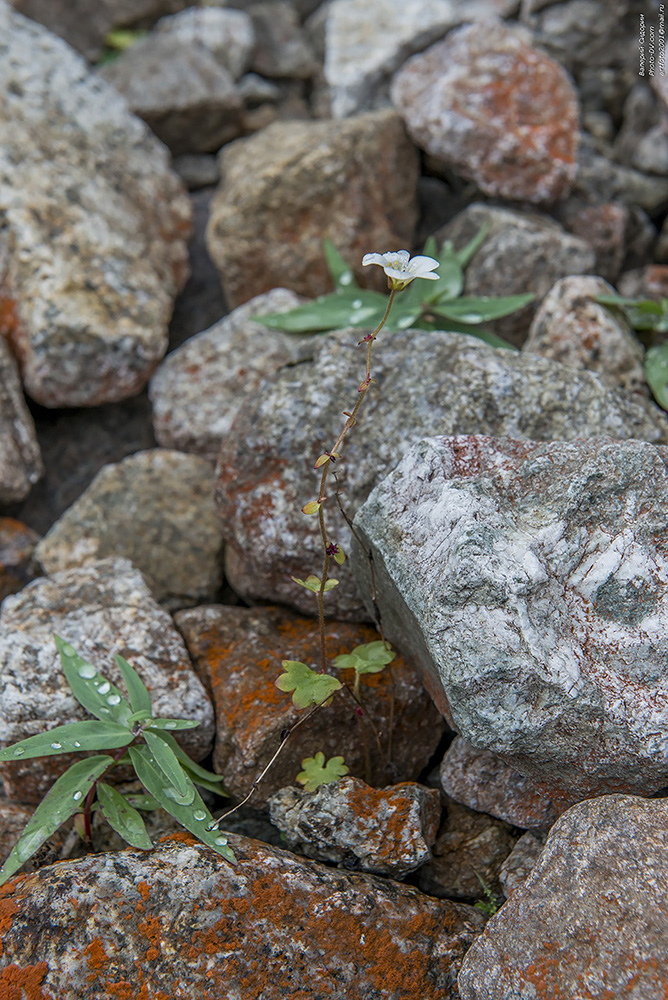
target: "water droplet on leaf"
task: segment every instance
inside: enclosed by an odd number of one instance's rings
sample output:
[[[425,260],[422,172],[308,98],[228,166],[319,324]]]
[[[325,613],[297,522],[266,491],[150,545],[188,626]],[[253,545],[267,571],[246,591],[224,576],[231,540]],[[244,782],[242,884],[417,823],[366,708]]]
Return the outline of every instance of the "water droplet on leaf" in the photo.
[[[121,700],[120,696],[116,694],[111,694],[107,699],[107,703],[111,705],[118,705]]]
[[[97,670],[93,665],[89,664],[83,664],[78,671],[79,678],[87,679],[91,679],[96,676]]]
[[[79,801],[83,796],[83,792],[79,790],[78,790],[74,792],[72,797],[75,801]]]
[[[362,307],[363,303],[361,299],[354,299],[352,303],[352,308],[354,309],[358,309]]]
[[[172,729],[176,728],[176,723],[173,721],[168,721],[164,723],[164,728],[167,729]]]
[[[198,821],[202,821],[206,819],[207,815],[205,811],[200,810],[196,810],[193,814],[194,818]]]
[[[98,692],[103,695],[107,693],[110,690],[111,686],[108,681],[105,681],[98,686]]]
[[[51,748],[54,749],[60,749],[62,748],[62,744],[58,742],[52,742],[51,744]]]
[[[339,283],[344,286],[350,285],[352,281],[352,276],[351,272],[347,271],[341,274],[339,278]]]
[[[25,752],[25,748],[21,746],[17,746],[14,750],[14,756],[17,757],[22,756]]]
[[[214,842],[217,845],[222,846],[226,846],[227,842],[225,838],[221,836],[221,837],[216,838]]]
[[[73,657],[77,655],[76,652],[72,646],[68,644],[63,644],[62,650],[65,655],[69,657]]]
[[[78,741],[74,741],[73,745],[78,748],[81,747],[81,743]]]

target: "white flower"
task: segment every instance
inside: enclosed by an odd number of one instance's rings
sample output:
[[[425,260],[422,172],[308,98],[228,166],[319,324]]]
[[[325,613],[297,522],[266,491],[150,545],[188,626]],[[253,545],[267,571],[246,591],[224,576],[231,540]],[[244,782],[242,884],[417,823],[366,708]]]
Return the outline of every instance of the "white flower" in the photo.
[[[382,254],[376,253],[365,254],[362,261],[363,266],[374,264],[381,266],[389,279],[389,284],[396,290],[401,290],[416,278],[423,278],[436,281],[440,275],[432,273],[439,265],[439,261],[427,256],[417,256],[410,258],[410,253],[406,249]]]

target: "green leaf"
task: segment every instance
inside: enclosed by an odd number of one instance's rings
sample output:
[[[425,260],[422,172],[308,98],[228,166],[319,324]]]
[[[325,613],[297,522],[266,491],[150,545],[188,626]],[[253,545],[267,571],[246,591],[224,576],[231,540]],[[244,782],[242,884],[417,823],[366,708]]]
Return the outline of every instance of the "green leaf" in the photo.
[[[416,326],[421,329],[426,329],[447,332],[459,333],[474,337],[494,347],[515,351],[519,349],[497,335],[480,327],[466,326],[441,317],[431,309],[431,315],[435,317],[433,321],[420,321]]]
[[[459,251],[455,253],[462,268],[466,268],[475,254],[476,254],[484,242],[489,232],[489,225],[484,225],[476,235]]]
[[[314,575],[310,575],[305,581],[299,578],[291,577],[292,580],[299,585],[317,594],[320,590],[321,582],[320,578]],[[330,578],[325,582],[324,591],[325,593],[336,587],[340,582],[334,578]]]
[[[175,754],[158,733],[154,733],[146,729],[142,734],[148,747],[153,755],[156,763],[167,779],[181,795],[185,794],[188,786],[188,779]]]
[[[281,674],[275,682],[277,687],[284,692],[293,692],[292,701],[297,708],[302,709],[312,704],[329,704],[332,695],[343,687],[341,682],[330,675],[316,672],[303,662],[284,660],[281,665],[285,668],[285,673]]]
[[[663,409],[668,411],[668,340],[662,344],[650,348],[645,355],[645,372],[648,383],[657,402]]]
[[[664,333],[668,332],[668,299],[663,298],[658,301],[649,299],[645,300],[629,298],[617,295],[604,295],[595,297],[595,301],[608,306],[621,308],[631,325],[637,330],[652,330]]]
[[[454,302],[439,303],[437,309],[438,314],[464,324],[476,324],[504,317],[513,313],[529,304],[535,298],[533,294],[492,298],[463,297]]]
[[[0,872],[0,885],[19,869],[58,828],[82,806],[88,793],[98,778],[114,763],[113,758],[107,755],[99,755],[76,762],[56,781],[34,812]]]
[[[329,759],[325,765],[325,754],[319,751],[313,758],[304,758],[301,763],[303,769],[297,776],[297,782],[303,785],[306,791],[315,791],[319,786],[338,780],[349,772],[349,768],[345,765],[343,756],[336,756]]]
[[[448,301],[454,299],[461,294],[464,284],[464,274],[458,256],[454,251],[451,243],[447,241],[443,245],[439,254],[435,254],[439,262],[439,278],[435,283],[430,285],[427,291],[427,298],[430,303],[437,303],[441,301]]]
[[[352,271],[346,262],[335,247],[331,240],[327,239],[323,239],[323,247],[329,271],[336,289],[344,291],[353,287],[357,287]]]
[[[146,794],[136,793],[127,795],[127,800],[134,808],[146,811],[152,811],[161,808],[160,804],[153,796]]]
[[[197,720],[165,718],[152,719],[150,724],[147,728],[151,730],[171,730],[173,731],[191,729],[197,728],[200,724]]]
[[[103,782],[99,782],[97,788],[97,795],[105,817],[111,827],[131,846],[145,850],[151,849],[153,845],[140,814],[116,789]]]
[[[111,722],[87,720],[57,727],[47,732],[30,737],[0,751],[0,761],[7,761],[40,757],[66,753],[119,748],[130,743],[133,738],[132,733],[124,726]]]
[[[146,711],[150,716],[152,710],[151,697],[145,685],[130,663],[117,653],[115,661],[121,672],[128,693],[131,706],[134,712]]]
[[[58,636],[53,636],[59,652],[63,671],[76,698],[87,711],[104,722],[111,719],[122,725],[126,725],[132,713],[131,706],[118,689],[102,676],[93,665],[79,656],[72,646]]]
[[[118,29],[107,33],[104,40],[106,46],[119,52],[124,51],[148,34],[145,30]]]
[[[137,776],[149,793],[182,825],[207,845],[233,863],[235,856],[227,844],[226,838],[217,830],[210,831],[207,829],[214,821],[192,782],[188,778],[186,794],[180,796],[155,762],[148,746],[132,746],[129,751]]]
[[[350,654],[341,654],[334,659],[334,666],[338,669],[354,669],[358,675],[370,673],[377,673],[396,658],[396,653],[381,640],[377,640],[356,647]]]
[[[293,333],[321,332],[333,329],[373,326],[377,325],[384,314],[387,304],[387,297],[379,292],[355,288],[326,295],[282,313],[275,313],[254,317],[256,321],[270,327]]]
[[[223,776],[209,771],[191,759],[170,733],[162,732],[158,735],[172,750],[195,784],[214,792],[219,795],[224,796],[229,795],[222,786]]]

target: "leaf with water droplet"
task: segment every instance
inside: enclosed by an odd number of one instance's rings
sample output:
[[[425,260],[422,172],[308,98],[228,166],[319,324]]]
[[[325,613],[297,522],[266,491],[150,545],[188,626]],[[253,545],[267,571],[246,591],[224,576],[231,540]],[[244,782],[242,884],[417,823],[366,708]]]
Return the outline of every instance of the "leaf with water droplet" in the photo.
[[[152,719],[149,729],[154,730],[181,730],[197,728],[201,723],[195,720],[164,718]]]
[[[176,801],[167,794],[168,790],[174,791],[173,787],[164,774],[150,759],[151,755],[147,746],[136,745],[130,748],[130,754],[137,776],[147,790],[168,813],[206,845],[212,848],[230,861],[236,860],[233,853],[218,830],[210,831],[206,828],[214,822],[213,818],[194,786],[188,778],[193,794],[190,804],[184,805]],[[205,822],[195,819],[195,812],[205,814]]]
[[[0,872],[0,885],[13,875],[62,824],[79,809],[79,803],[100,776],[114,763],[113,758],[107,755],[99,755],[78,761],[69,768],[54,784],[34,812]],[[75,792],[82,792],[79,799],[74,798]]]
[[[76,698],[88,712],[100,719],[111,718],[118,723],[126,726],[133,709],[128,701],[122,697],[122,692],[97,672],[93,677],[86,676],[85,667],[91,665],[74,651],[71,645],[58,636],[54,636],[55,642],[59,652],[63,671]],[[119,698],[110,704],[103,695],[111,695]],[[84,668],[84,676],[80,674]]]
[[[97,795],[105,817],[112,828],[131,846],[146,850],[152,849],[153,845],[140,814],[115,788],[103,782],[99,782],[97,788]]]
[[[195,784],[219,795],[227,797],[228,793],[221,785],[224,780],[222,776],[209,771],[191,759],[183,748],[178,744],[176,740],[170,733],[163,731],[158,733],[159,737],[169,746]]]
[[[180,764],[178,759],[171,749],[159,735],[146,729],[143,733],[146,743],[154,757],[157,765],[180,795],[185,795],[189,780]]]
[[[120,670],[129,696],[130,703],[134,712],[145,711],[151,714],[152,708],[151,697],[144,683],[130,663],[117,653],[115,659],[116,663]]]
[[[80,722],[67,724],[23,740],[16,744],[0,751],[0,761],[9,761],[17,758],[26,759],[79,751],[115,749],[129,744],[133,738],[131,732],[125,727],[113,722],[88,720]]]

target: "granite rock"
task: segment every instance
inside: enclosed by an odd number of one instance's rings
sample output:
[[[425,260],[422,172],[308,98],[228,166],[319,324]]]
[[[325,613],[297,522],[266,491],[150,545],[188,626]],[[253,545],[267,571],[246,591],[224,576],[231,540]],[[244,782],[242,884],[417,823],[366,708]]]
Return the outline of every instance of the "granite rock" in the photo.
[[[456,1000],[456,978],[465,953],[485,920],[472,907],[428,898],[411,888],[376,877],[340,872],[242,837],[228,838],[237,859],[233,865],[183,833],[148,853],[136,850],[94,855],[13,879],[4,891],[3,955],[0,959],[0,990],[13,995],[28,986],[35,996],[145,997],[211,1000],[308,998],[325,995],[335,1000]]]
[[[543,851],[531,874],[487,925],[484,933],[468,952],[458,980],[461,1000],[507,1000],[512,996],[551,1000],[556,997],[586,997],[596,1000],[625,996],[660,1000],[668,988],[668,971],[662,959],[668,948],[668,890],[665,873],[668,857],[668,802],[611,795],[580,803],[568,811],[553,827]]]
[[[251,67],[258,74],[272,78],[286,78],[309,79],[316,73],[317,65],[314,54],[310,47],[302,29],[293,4],[282,0],[264,0],[252,4],[249,10],[255,36],[255,44],[252,56]]]
[[[580,204],[577,199],[570,199],[561,207],[560,220],[569,231],[589,244],[597,256],[591,272],[613,283],[624,265],[627,254],[633,252],[634,244],[641,240],[643,255],[647,253],[656,234],[649,220],[644,241],[642,231],[645,227],[628,206],[619,202],[604,203],[592,205]]]
[[[297,359],[302,339],[267,327],[252,317],[268,313],[285,311],[298,305],[301,299],[286,289],[275,289],[244,304],[203,332],[189,339],[182,347],[168,355],[157,370],[150,384],[149,393],[153,408],[153,421],[156,438],[161,446],[194,453],[215,462],[224,440],[244,399],[257,392],[262,379],[273,374],[282,366]]]
[[[0,611],[0,742],[3,747],[59,725],[89,717],[74,698],[61,670],[53,636],[58,633],[114,683],[122,685],[122,679],[113,657],[120,652],[135,668],[149,689],[157,716],[196,719],[200,724],[197,729],[183,731],[178,737],[192,758],[201,759],[210,752],[214,730],[213,713],[207,694],[195,675],[185,647],[168,614],[157,606],[140,573],[125,559],[106,559],[34,581],[18,594],[5,598]],[[39,802],[50,785],[73,762],[72,754],[0,764],[5,795],[21,802]]]
[[[175,297],[187,277],[187,240],[190,228],[190,204],[179,180],[170,168],[167,151],[138,119],[130,114],[123,99],[89,70],[83,59],[43,28],[16,13],[2,0],[0,7],[0,212],[4,221],[0,249],[11,246],[6,269],[0,276],[0,296],[5,302],[0,328],[13,345],[27,392],[45,406],[93,406],[139,393],[167,348],[167,325]]]
[[[503,862],[499,871],[499,881],[505,895],[508,899],[516,889],[525,882],[535,865],[545,845],[546,834],[535,831],[527,831],[518,840],[510,853]]]
[[[179,612],[175,621],[183,635],[200,678],[210,692],[215,705],[217,731],[213,768],[225,777],[225,787],[237,797],[245,796],[283,739],[282,733],[304,716],[275,684],[284,658],[319,666],[320,648],[317,627],[313,620],[300,618],[275,607],[250,609],[225,606],[210,606]],[[297,729],[253,796],[254,806],[265,803],[270,795],[294,781],[303,759],[322,751],[326,757],[343,756],[351,774],[379,786],[392,782],[417,779],[435,751],[445,727],[411,666],[399,656],[389,670],[361,677],[361,695],[369,715],[380,735],[380,752],[370,726],[356,714],[354,701],[340,696]],[[326,632],[328,660],[379,637],[372,628],[341,623],[328,623]],[[370,751],[371,774],[367,773],[365,740]],[[342,671],[341,678],[351,684],[353,671]],[[387,748],[391,733],[392,755],[387,760]]]
[[[20,590],[38,575],[37,566],[34,557],[34,550],[40,536],[26,525],[12,518],[0,516],[0,603],[7,596]]]
[[[167,36],[186,47],[202,45],[209,51],[219,65],[228,71],[235,80],[239,80],[249,67],[255,43],[255,34],[251,18],[247,12],[224,7],[203,6],[205,7],[190,7],[175,15],[161,19],[155,27],[155,36]]]
[[[332,115],[340,118],[389,103],[389,86],[391,77],[409,57],[422,50],[444,36],[448,30],[461,22],[461,16],[449,0],[407,0],[400,4],[387,0],[374,0],[361,4],[355,0],[333,0],[326,12],[325,38],[326,54],[324,72],[330,92]]]
[[[344,508],[351,518],[380,478],[390,471],[408,448],[425,435],[484,433],[549,440],[604,436],[668,441],[668,421],[653,404],[606,388],[594,373],[575,371],[550,360],[490,347],[470,336],[414,330],[379,338],[373,365],[374,384],[336,467],[337,482],[330,481],[331,499],[327,506],[329,529],[334,541],[349,551],[350,533],[338,512],[332,488],[339,488]],[[321,540],[312,519],[301,514],[301,507],[316,495],[318,475],[313,469],[316,458],[332,446],[343,421],[340,410],[353,403],[364,368],[358,346],[360,330],[348,330],[315,339],[313,361],[282,369],[258,398],[245,402],[220,452],[216,496],[226,541],[226,575],[233,588],[246,599],[290,604],[311,615],[315,610],[312,594],[292,582],[321,566]],[[335,569],[341,584],[326,596],[329,615],[359,621],[363,613],[348,562]]]
[[[162,449],[155,449],[126,457],[122,462],[103,467],[80,498],[61,516],[38,545],[35,555],[48,575],[116,555],[127,558],[141,571],[155,599],[170,610],[214,599],[222,583],[222,537],[213,502],[213,469],[211,464],[200,457]]]
[[[624,296],[659,300],[663,298],[668,298],[668,267],[664,264],[655,264],[629,271],[622,275],[617,283],[617,290]]]
[[[24,499],[43,473],[43,465],[33,419],[26,405],[17,366],[9,346],[2,335],[4,308],[5,304],[0,290],[0,504],[10,504]]]
[[[577,169],[578,109],[576,89],[562,67],[533,45],[529,32],[490,18],[483,27],[475,23],[454,30],[442,41],[408,60],[392,81],[391,98],[405,120],[409,133],[416,144],[477,185],[486,195],[535,203],[552,203],[567,196]]]
[[[625,317],[617,310],[613,311],[595,301],[597,296],[615,295],[615,289],[601,278],[590,276],[574,276],[561,279],[544,298],[532,322],[528,337],[522,348],[523,352],[551,358],[573,368],[585,369],[599,373],[603,382],[613,388],[620,388],[630,392],[647,392],[643,363],[644,350]]]
[[[487,813],[497,818],[524,829],[549,828],[557,817],[560,810],[525,777],[506,764],[496,755],[489,751],[473,747],[457,736],[444,756],[439,773],[441,786],[446,795],[473,810]]]
[[[405,134],[399,115],[383,110],[336,122],[277,122],[262,131],[225,149],[222,155],[223,181],[213,202],[207,237],[210,253],[218,267],[227,301],[232,308],[259,294],[281,286],[311,297],[332,289],[322,245],[324,238],[329,237],[354,269],[356,278],[366,284],[374,277],[360,267],[362,255],[373,248],[409,244],[417,217],[418,156]]]
[[[573,185],[572,194],[590,204],[597,204],[603,202],[619,201],[632,206],[638,206],[653,216],[661,211],[668,200],[668,178],[664,176],[654,176],[615,161],[598,151],[592,139],[583,133],[581,139],[578,156],[577,174]]]
[[[345,868],[398,878],[402,878],[431,859],[431,847],[436,837],[441,813],[440,796],[437,790],[408,782],[376,790],[356,778],[347,776],[338,781],[321,786],[311,793],[288,785],[275,793],[269,801],[271,820],[285,835],[288,846],[311,858],[336,863]]]
[[[615,790],[652,794],[667,784],[668,736],[664,722],[668,704],[667,642],[668,630],[668,556],[665,523],[668,512],[668,448],[643,442],[587,439],[545,443],[478,436],[425,439],[408,452],[394,471],[376,488],[357,515],[355,525],[361,547],[373,551],[377,599],[388,636],[422,671],[424,680],[452,728],[474,746],[491,750],[551,795],[568,801]],[[367,555],[354,546],[353,561],[363,593],[369,594]]]

